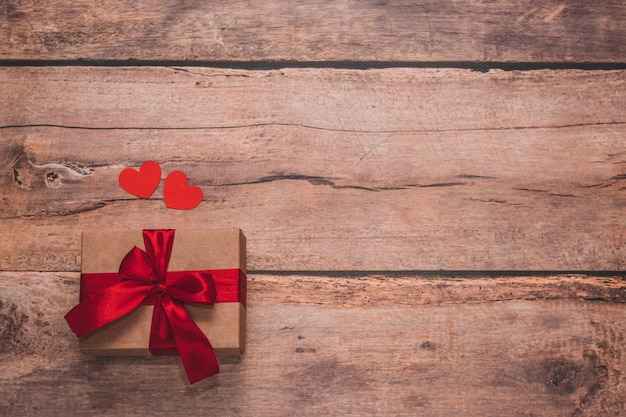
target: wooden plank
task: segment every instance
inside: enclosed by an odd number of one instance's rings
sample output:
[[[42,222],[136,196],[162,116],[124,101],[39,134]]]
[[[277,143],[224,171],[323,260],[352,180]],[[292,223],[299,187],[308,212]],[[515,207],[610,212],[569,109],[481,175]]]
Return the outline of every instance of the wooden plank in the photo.
[[[203,415],[242,416],[341,415],[454,416],[458,415],[539,416],[625,416],[626,358],[623,354],[626,323],[622,319],[626,303],[626,282],[621,278],[577,275],[455,278],[412,275],[369,275],[350,277],[251,274],[249,278],[248,350],[241,360],[221,360],[221,375],[189,386],[177,358],[94,358],[79,355],[76,340],[61,317],[77,301],[78,273],[0,273],[0,415],[61,416],[88,415]]]
[[[257,270],[624,270],[626,254],[625,184],[626,174],[625,71],[541,71],[521,72],[405,69],[357,71],[335,70],[240,71],[192,68],[1,68],[0,91],[6,102],[0,117],[0,197],[0,270],[78,271],[80,231],[92,228],[242,228],[248,237],[250,269]],[[164,208],[161,186],[150,200],[139,200],[118,187],[117,176],[125,166],[138,166],[146,159],[155,159],[166,173],[179,168],[189,174],[191,183],[202,187],[207,200],[194,210],[181,212]]]
[[[626,5],[620,0],[569,2],[550,0],[515,2],[501,0],[493,1],[423,0],[407,2],[300,1],[292,2],[252,2],[245,0],[214,2],[195,0],[136,1],[131,5],[119,0],[107,0],[95,3],[86,0],[56,1],[54,7],[36,0],[5,0],[0,8],[0,55],[1,59],[66,60],[82,59],[103,60],[270,61],[394,61],[431,62],[436,61],[529,62],[626,62]]]

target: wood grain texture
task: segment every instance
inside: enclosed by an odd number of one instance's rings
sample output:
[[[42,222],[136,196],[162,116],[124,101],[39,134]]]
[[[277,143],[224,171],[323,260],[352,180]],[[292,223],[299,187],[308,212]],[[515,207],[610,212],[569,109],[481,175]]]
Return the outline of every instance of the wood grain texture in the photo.
[[[195,228],[241,228],[248,238],[249,268],[257,270],[623,270],[626,257],[626,185],[626,82],[626,71],[539,71],[523,72],[405,69],[356,71],[328,70],[239,71],[193,68],[1,68],[0,93],[5,98],[0,131],[0,228],[0,270],[78,271],[80,231],[88,229]],[[164,208],[161,186],[150,200],[139,200],[118,187],[117,176],[125,166],[137,167],[146,159],[155,159],[167,173],[180,168],[189,174],[191,183],[203,187],[206,202],[185,213]]]
[[[626,326],[621,318],[626,301],[626,282],[623,278],[579,275],[457,278],[411,275],[365,275],[358,277],[252,274],[249,278],[248,347],[242,360],[221,360],[222,374],[191,386],[187,383],[177,358],[94,358],[79,355],[76,340],[61,317],[77,301],[78,273],[0,273],[0,415],[60,416],[94,414],[109,416],[177,414],[235,416],[349,415],[448,416],[464,415],[535,416],[625,416],[626,364],[623,348]]]
[[[4,0],[0,6],[0,57],[6,59],[65,60],[69,59],[114,60],[265,61],[400,61],[565,62],[626,62],[626,6],[622,0],[569,1],[535,0],[516,2],[503,0],[489,1],[428,0],[410,1],[337,1],[253,2],[246,0],[223,2],[195,0],[136,1],[131,5],[119,0],[107,0],[96,3],[84,0],[45,2],[30,0]]]
[[[626,277],[626,254],[626,71],[473,71],[417,68],[460,65],[478,69],[544,66],[553,68],[625,68],[626,8],[625,1],[481,0],[222,2],[195,0],[134,1],[0,0],[0,64],[94,63],[105,67],[0,67],[0,416],[208,416],[381,416],[626,417]],[[177,357],[96,358],[83,355],[62,316],[78,301],[81,232],[90,229],[133,229],[165,227],[201,229],[242,228],[248,238],[247,352],[241,359],[221,358],[221,374],[190,387]],[[161,163],[164,175],[180,168],[204,191],[205,201],[191,212],[170,210],[164,206],[162,185],[148,201],[136,198],[119,188],[116,177],[124,167],[136,167],[149,158]],[[123,62],[153,65],[188,64],[177,67],[116,67]],[[267,71],[251,70],[283,65],[300,68]],[[314,69],[308,67],[360,68],[364,70]],[[202,68],[213,65],[250,70]]]

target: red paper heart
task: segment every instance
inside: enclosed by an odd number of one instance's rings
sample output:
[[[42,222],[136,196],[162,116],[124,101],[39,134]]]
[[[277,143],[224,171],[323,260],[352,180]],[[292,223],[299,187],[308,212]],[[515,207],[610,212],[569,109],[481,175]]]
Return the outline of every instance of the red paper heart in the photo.
[[[136,196],[143,198],[149,198],[158,186],[161,178],[161,168],[155,161],[145,161],[138,171],[132,168],[125,168],[119,175],[119,182],[121,187],[126,191]]]
[[[188,179],[185,173],[181,171],[172,171],[166,178],[164,186],[164,194],[166,206],[169,208],[184,210],[193,208],[199,205],[203,198],[203,191],[198,187],[188,185]]]

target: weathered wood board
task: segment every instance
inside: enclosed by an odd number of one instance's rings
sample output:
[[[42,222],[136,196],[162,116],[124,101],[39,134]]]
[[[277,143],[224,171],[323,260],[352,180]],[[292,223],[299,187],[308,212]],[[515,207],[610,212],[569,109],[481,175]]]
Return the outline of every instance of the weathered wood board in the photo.
[[[193,68],[0,68],[0,90],[8,104],[0,115],[1,201],[0,270],[78,271],[80,231],[91,228],[242,228],[248,237],[251,270],[623,270],[626,257],[626,184],[626,71],[539,71],[523,72],[409,69],[240,71]],[[158,161],[166,172],[184,168],[192,184],[202,186],[207,200],[191,213],[165,209],[161,188],[146,202],[121,190],[116,177],[125,166],[139,166],[147,158]]]
[[[0,416],[150,415],[283,416],[397,416],[626,417],[626,278],[626,3],[622,1],[482,0],[223,2],[193,0],[120,2],[5,0],[0,7]],[[221,359],[222,374],[189,386],[177,357],[98,358],[79,355],[78,344],[62,317],[78,300],[81,231],[88,229],[164,228],[242,228],[248,238],[249,296],[246,354],[240,359]],[[120,171],[149,159],[159,162],[164,175],[180,168],[204,191],[205,201],[193,211],[167,210],[161,186],[148,201],[123,192],[116,181]]]
[[[0,415],[58,416],[77,415],[218,415],[222,416],[363,415],[431,416],[484,415],[513,416],[624,416],[626,383],[626,358],[623,354],[626,321],[620,320],[626,300],[626,282],[618,277],[580,276],[526,276],[457,278],[413,275],[369,275],[357,277],[251,274],[249,282],[248,350],[241,360],[222,360],[222,374],[191,386],[186,383],[178,358],[93,358],[79,355],[76,342],[61,316],[75,303],[78,284],[78,273],[27,273],[0,273]]]
[[[0,59],[64,60],[166,60],[255,62],[272,61],[359,61],[456,62],[460,61],[507,62],[626,62],[626,5],[622,0],[582,1],[529,0],[525,1],[441,0],[395,1],[322,1],[306,0],[279,2],[237,0],[225,2],[194,0],[135,1],[131,4],[118,0],[94,2],[83,0],[44,2],[33,0],[5,0],[0,7]]]

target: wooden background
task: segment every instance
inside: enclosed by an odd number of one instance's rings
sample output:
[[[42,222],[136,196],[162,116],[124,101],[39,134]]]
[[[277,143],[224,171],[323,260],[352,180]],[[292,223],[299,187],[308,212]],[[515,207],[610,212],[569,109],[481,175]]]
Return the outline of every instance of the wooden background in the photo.
[[[626,280],[626,5],[622,0],[588,1],[479,0],[224,2],[181,0],[121,2],[4,0],[0,12],[0,416],[144,415],[287,416],[297,415],[482,416],[626,416]],[[166,228],[241,228],[248,237],[249,294],[247,354],[240,360],[222,359],[222,374],[189,386],[177,358],[97,358],[82,356],[63,316],[78,298],[81,230]],[[165,173],[181,168],[204,191],[205,201],[194,211],[166,210],[161,187],[148,201],[135,198],[118,187],[118,172],[149,159],[159,161]]]

